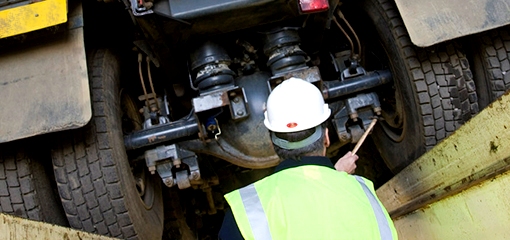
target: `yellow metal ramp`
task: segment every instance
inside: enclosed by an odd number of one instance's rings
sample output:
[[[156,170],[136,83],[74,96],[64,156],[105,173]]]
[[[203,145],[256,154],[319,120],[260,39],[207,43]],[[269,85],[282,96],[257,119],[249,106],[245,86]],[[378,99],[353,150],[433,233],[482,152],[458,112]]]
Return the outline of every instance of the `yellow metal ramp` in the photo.
[[[68,240],[74,239],[87,240],[108,240],[113,238],[97,235],[76,230],[46,223],[29,220],[0,213],[0,239],[8,239],[12,240],[17,239],[57,240],[57,239]]]
[[[378,195],[394,220],[400,239],[510,239],[510,187],[510,120],[510,93],[508,92],[490,105],[453,134],[406,168],[377,190]]]

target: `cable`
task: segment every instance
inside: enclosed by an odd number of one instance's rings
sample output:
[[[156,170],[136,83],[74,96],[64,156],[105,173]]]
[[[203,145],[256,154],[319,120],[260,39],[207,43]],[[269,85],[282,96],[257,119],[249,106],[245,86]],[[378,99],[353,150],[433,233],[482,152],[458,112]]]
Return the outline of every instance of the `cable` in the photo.
[[[142,55],[140,52],[138,55],[139,70],[139,74],[142,86],[144,93],[146,105],[149,109],[150,106],[148,100],[148,96],[144,81],[142,71]]]
[[[156,105],[158,109],[159,111],[160,109],[159,102],[156,97],[156,92],[155,92],[151,76],[150,65],[150,59],[148,55],[146,58],[148,73],[149,80],[153,96],[155,103],[156,101]]]
[[[358,47],[358,51],[357,53],[360,57],[361,55],[361,44],[359,39],[353,28],[351,26],[343,14],[340,10],[341,9],[337,9],[337,13],[342,20],[343,20],[350,30],[354,36],[356,40]]]
[[[339,28],[348,40],[350,44],[351,48],[351,58],[353,57],[354,53],[354,45],[351,39],[348,34],[347,34],[343,28],[338,22],[339,21],[337,21],[335,16],[333,16],[333,20],[335,23]]]

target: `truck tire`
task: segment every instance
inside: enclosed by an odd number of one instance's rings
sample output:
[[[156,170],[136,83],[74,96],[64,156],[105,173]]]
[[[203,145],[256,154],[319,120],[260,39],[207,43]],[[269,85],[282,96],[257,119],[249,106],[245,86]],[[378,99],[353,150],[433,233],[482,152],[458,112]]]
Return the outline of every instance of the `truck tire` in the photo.
[[[485,107],[502,95],[510,88],[510,28],[506,27],[490,31],[476,36],[473,47],[474,51],[473,56],[473,68],[479,99],[479,103],[481,108]]]
[[[163,228],[163,206],[161,181],[148,174],[144,182],[145,189],[144,194],[140,194],[137,183],[132,172],[133,169],[146,170],[145,163],[141,164],[141,168],[136,168],[130,164],[124,145],[122,124],[122,115],[120,95],[120,65],[117,57],[110,50],[99,50],[90,55],[88,63],[93,113],[92,121],[83,128],[64,133],[60,138],[59,144],[52,152],[54,172],[61,200],[71,227],[82,230],[123,239],[161,239]]]
[[[378,50],[387,61],[386,65],[392,72],[394,85],[392,89],[387,89],[379,94],[381,101],[384,121],[377,124],[372,136],[377,147],[388,167],[395,173],[399,172],[405,167],[439,142],[451,134],[465,122],[478,112],[477,94],[468,61],[458,45],[454,43],[443,44],[424,49],[416,47],[411,41],[396,7],[392,0],[364,0],[362,6],[372,23],[379,37]]]
[[[3,144],[0,153],[0,212],[16,216],[33,220],[46,222],[62,226],[69,226],[66,219],[57,197],[50,182],[50,179],[41,161],[45,160],[36,156],[42,156],[31,151],[30,154],[21,146],[20,142],[9,143]],[[25,141],[21,144],[27,144]]]

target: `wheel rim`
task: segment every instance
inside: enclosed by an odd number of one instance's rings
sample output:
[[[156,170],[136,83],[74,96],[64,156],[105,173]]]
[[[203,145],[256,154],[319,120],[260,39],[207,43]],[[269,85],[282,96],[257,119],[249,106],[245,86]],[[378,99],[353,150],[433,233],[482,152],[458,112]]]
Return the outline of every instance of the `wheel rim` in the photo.
[[[384,120],[380,123],[384,132],[392,141],[396,142],[400,142],[404,139],[405,133],[405,128],[406,118],[404,114],[404,106],[402,97],[398,86],[395,83],[392,89],[392,94],[384,95],[383,94],[381,100],[382,116]],[[395,74],[392,75],[395,76]],[[388,93],[388,91],[385,92]]]
[[[406,118],[405,114],[403,97],[401,94],[401,88],[398,84],[399,80],[396,78],[400,77],[394,67],[394,63],[390,60],[389,60],[387,52],[380,42],[376,42],[378,43],[372,46],[372,54],[368,55],[367,63],[367,67],[374,66],[379,69],[390,68],[393,78],[393,85],[382,88],[381,91],[377,92],[379,96],[382,110],[381,115],[384,120],[379,123],[385,135],[391,140],[395,142],[399,142],[403,141],[405,134]]]

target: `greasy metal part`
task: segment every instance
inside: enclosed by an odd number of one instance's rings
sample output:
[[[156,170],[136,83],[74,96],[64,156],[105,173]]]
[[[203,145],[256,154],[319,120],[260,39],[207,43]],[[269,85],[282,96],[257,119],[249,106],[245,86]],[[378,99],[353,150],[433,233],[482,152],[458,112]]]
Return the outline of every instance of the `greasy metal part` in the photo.
[[[510,114],[510,93],[508,92],[498,99],[448,137],[403,170],[393,178],[377,190],[379,198],[393,218],[397,218],[407,214],[412,218],[414,211],[427,205],[470,188],[477,188],[476,185],[499,174],[510,170],[510,130]],[[499,207],[508,206],[508,187],[503,187],[490,194],[496,194],[495,198],[502,199],[496,195],[501,193],[504,199],[496,211],[500,211]],[[493,224],[491,212],[487,212],[488,221]],[[505,211],[505,218],[508,222],[508,213]],[[465,208],[465,205],[459,205],[455,207]],[[468,220],[473,218],[468,216]]]
[[[134,16],[143,16],[148,14],[152,14],[153,12],[153,10],[148,8],[148,6],[144,6],[144,5],[139,6],[138,1],[139,0],[132,0],[130,1],[131,5],[132,12]]]
[[[131,150],[153,145],[194,135],[199,132],[198,125],[196,120],[192,118],[193,119],[183,119],[173,122],[156,126],[146,129],[134,132],[124,136],[124,143],[127,150]]]
[[[217,91],[212,93],[194,98],[192,101],[194,108],[195,113],[198,113],[203,112],[208,110],[225,106],[229,104],[229,95],[227,91]]]
[[[333,99],[373,88],[392,82],[392,76],[390,70],[380,70],[378,71],[368,72],[366,75],[350,78],[344,81],[324,81],[323,84],[324,88],[323,93],[326,99]]]
[[[188,174],[186,170],[180,170],[175,173],[176,177],[175,178],[175,183],[177,183],[178,188],[181,189],[185,189],[191,187],[191,184],[189,180]]]
[[[175,145],[163,146],[158,146],[158,147],[154,149],[148,150],[145,152],[144,156],[148,170],[152,173],[150,174],[155,174],[156,168],[156,162],[165,159],[169,159],[173,158],[180,159],[178,152],[177,146],[174,144]],[[165,176],[172,175],[170,174],[166,174],[162,173],[165,171],[163,171],[159,174]]]
[[[269,73],[257,72],[256,73],[236,79],[236,84],[243,89],[251,89],[248,91],[244,92],[247,104],[246,108],[250,110],[250,117],[241,120],[231,119],[225,123],[221,123],[222,135],[216,140],[206,141],[192,140],[179,143],[181,147],[198,153],[202,153],[211,155],[227,161],[242,167],[260,169],[274,166],[278,164],[280,160],[274,152],[267,130],[263,125],[263,115],[265,102],[269,94],[268,83],[270,77]]]
[[[166,93],[164,94],[163,99],[161,97],[157,97],[155,93],[150,93],[146,95],[148,96],[142,95],[138,97],[138,101],[145,101],[148,105],[142,107],[139,111],[143,114],[144,120],[142,120],[143,124],[143,128],[146,129],[154,126],[163,124],[170,123],[169,114],[168,102],[166,101],[167,97]]]
[[[231,119],[236,120],[242,119],[248,117],[249,113],[248,111],[247,104],[246,95],[244,91],[244,88],[237,88],[230,90],[228,93],[230,103],[231,115]]]
[[[297,78],[302,79],[315,85],[320,89],[322,89],[322,80],[319,69],[316,66],[308,68],[308,67],[287,72],[277,76],[272,76],[270,80],[268,82],[268,87],[271,91],[278,85],[285,80],[293,77]]]
[[[510,2],[507,0],[478,0],[474,1],[456,0],[442,1],[444,0],[431,0],[427,1],[417,0],[395,0],[397,6],[411,39],[414,44],[420,47],[425,47],[456,38],[473,34],[510,24]]]
[[[39,41],[25,44],[21,46],[4,49],[0,57],[0,71],[2,75],[0,82],[0,95],[2,99],[0,103],[0,143],[42,134],[81,127],[88,123],[91,117],[89,83],[84,45],[83,28],[76,28],[54,36],[50,41]]]
[[[350,58],[350,64],[348,68],[343,70],[340,76],[342,81],[367,74],[364,68],[360,66],[358,60]]]
[[[173,145],[163,146],[158,146],[157,148],[145,151],[145,155],[146,164],[152,174],[154,174],[156,170],[163,181],[163,182],[167,187],[171,187],[177,185],[179,189],[189,188],[193,181],[199,181],[201,177],[200,171],[198,165],[197,156],[192,152],[183,149],[174,143]]]
[[[356,97],[350,98],[345,100],[346,102],[345,106],[346,105],[349,116],[355,121],[356,121],[358,108],[359,109],[363,109],[361,108],[370,107],[378,116],[380,113],[381,105],[379,101],[378,97],[376,93],[371,92],[371,93],[358,94]]]
[[[142,95],[137,98],[141,101],[145,101],[148,106],[143,106],[140,110],[144,117],[143,124],[143,129],[151,128],[151,127],[159,125],[166,124],[171,122],[168,116],[169,114],[168,103],[166,100],[162,100],[161,97],[155,97],[157,94],[151,93],[147,95],[148,96]],[[167,98],[166,93],[163,98],[165,99]],[[146,96],[149,99],[150,100],[146,100]]]
[[[228,105],[231,114],[231,118],[235,120],[246,118],[249,116],[248,108],[246,107],[247,99],[246,100],[244,89],[237,86],[229,89],[214,92],[203,95],[197,97],[192,100],[195,112],[198,115],[201,122],[207,122],[203,119],[202,113],[210,110],[224,107]],[[209,115],[204,117],[210,117]]]
[[[344,100],[345,104],[338,112],[334,114],[332,121],[342,145],[350,142],[355,143],[359,141],[363,134],[370,124],[374,116],[375,115],[379,115],[381,110],[377,94],[373,93],[369,93],[365,94],[359,94],[355,97]]]
[[[161,116],[158,117],[156,116],[157,124],[152,124],[156,121],[153,119],[148,119],[144,121],[143,128],[145,129],[162,124],[166,124],[171,122],[170,121],[167,117]]]

